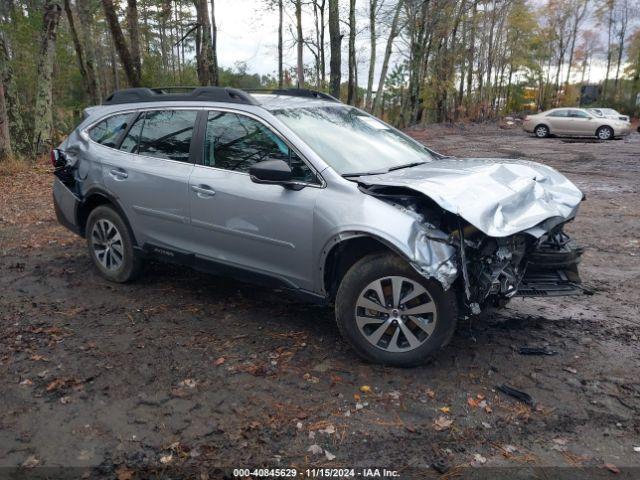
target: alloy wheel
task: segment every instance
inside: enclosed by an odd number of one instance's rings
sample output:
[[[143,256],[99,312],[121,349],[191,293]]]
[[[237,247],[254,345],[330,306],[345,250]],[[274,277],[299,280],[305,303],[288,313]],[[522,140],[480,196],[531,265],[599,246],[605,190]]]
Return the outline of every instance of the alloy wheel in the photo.
[[[388,276],[373,281],[363,289],[356,302],[355,315],[355,321],[360,332],[369,343],[387,352],[408,352],[421,346],[432,334],[435,328],[437,320],[437,309],[432,297],[424,286],[412,279],[401,276]]]
[[[598,138],[601,140],[609,140],[611,137],[611,130],[608,128],[600,128],[598,132]]]
[[[546,137],[548,134],[548,130],[547,128],[543,126],[538,126],[540,127],[537,127],[535,132],[537,137],[542,138]]]
[[[121,235],[116,226],[110,221],[104,218],[96,221],[92,228],[91,237],[91,245],[94,253],[99,262],[105,269],[113,271],[118,269],[122,265],[124,258],[124,248]]]

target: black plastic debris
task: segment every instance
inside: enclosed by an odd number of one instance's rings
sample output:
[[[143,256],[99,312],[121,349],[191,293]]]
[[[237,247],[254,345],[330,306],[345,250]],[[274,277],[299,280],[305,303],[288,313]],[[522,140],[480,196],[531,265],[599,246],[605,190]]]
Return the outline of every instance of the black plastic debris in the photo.
[[[516,399],[521,402],[526,404],[534,408],[536,404],[535,400],[527,393],[510,386],[506,384],[495,386],[499,391]]]
[[[556,355],[560,352],[553,350],[551,350],[546,347],[519,346],[519,353],[522,355],[547,355],[549,356]]]
[[[432,468],[438,472],[438,473],[443,474],[447,472],[450,468],[448,463],[446,459],[444,458],[437,458],[432,464]]]

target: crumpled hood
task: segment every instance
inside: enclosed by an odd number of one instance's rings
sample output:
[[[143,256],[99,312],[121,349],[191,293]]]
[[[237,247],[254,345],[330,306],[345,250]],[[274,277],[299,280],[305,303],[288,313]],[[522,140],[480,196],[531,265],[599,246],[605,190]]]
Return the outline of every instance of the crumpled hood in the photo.
[[[565,221],[576,215],[577,208],[583,197],[582,192],[564,176],[551,167],[525,160],[443,158],[428,163],[383,174],[358,177],[358,183],[368,186],[376,185],[406,187],[426,195],[444,209],[459,216],[489,236],[502,237],[525,231],[539,238],[555,224]]]

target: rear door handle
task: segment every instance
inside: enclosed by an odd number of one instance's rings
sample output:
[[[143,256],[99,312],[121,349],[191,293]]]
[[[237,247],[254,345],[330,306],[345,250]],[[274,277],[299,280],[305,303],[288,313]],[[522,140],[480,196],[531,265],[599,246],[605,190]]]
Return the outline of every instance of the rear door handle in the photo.
[[[212,197],[216,193],[211,187],[204,185],[192,185],[191,188],[199,197],[203,198]]]
[[[120,179],[124,179],[128,178],[128,173],[125,172],[125,171],[117,169],[111,169],[110,172],[112,176],[117,177]]]

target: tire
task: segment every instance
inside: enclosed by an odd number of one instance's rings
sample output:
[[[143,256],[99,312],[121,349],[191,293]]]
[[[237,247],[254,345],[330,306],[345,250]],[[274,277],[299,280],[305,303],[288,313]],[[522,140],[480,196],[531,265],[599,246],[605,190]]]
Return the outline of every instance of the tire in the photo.
[[[131,233],[120,215],[111,207],[103,205],[95,208],[90,214],[87,221],[86,234],[87,245],[91,259],[99,272],[107,280],[118,283],[123,283],[133,280],[141,271],[142,261],[138,253],[134,250]]]
[[[597,129],[596,134],[599,140],[612,140],[614,137],[614,132],[612,128],[607,126],[602,126]]]
[[[550,133],[549,129],[546,125],[540,124],[542,125],[537,125],[534,129],[534,133],[537,138],[545,138],[549,137]]]
[[[336,296],[335,309],[336,319],[339,330],[358,355],[371,362],[400,367],[408,367],[427,363],[438,350],[449,342],[454,332],[457,320],[457,305],[455,292],[452,288],[446,292],[436,280],[423,278],[406,262],[399,257],[390,253],[368,255],[355,263],[343,277]],[[390,307],[380,305],[378,292],[382,293],[387,303],[395,303],[393,294],[395,285],[400,285],[397,304]],[[427,310],[434,311],[420,315],[402,315],[403,311]],[[373,305],[377,311],[362,307],[363,303],[368,306]],[[421,288],[425,291],[417,296]],[[412,334],[413,346],[409,340]]]

